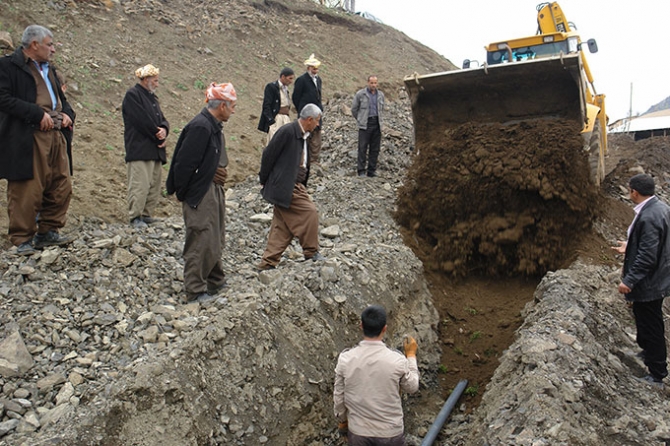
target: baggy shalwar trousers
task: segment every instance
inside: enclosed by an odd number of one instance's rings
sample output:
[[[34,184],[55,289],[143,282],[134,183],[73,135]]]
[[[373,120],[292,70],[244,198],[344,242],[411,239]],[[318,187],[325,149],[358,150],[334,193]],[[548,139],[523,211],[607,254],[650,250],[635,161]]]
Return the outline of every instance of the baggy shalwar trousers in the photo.
[[[295,185],[290,206],[286,208],[274,205],[273,216],[267,246],[263,254],[261,264],[276,266],[280,261],[282,254],[290,244],[294,237],[297,237],[303,250],[304,259],[309,259],[318,252],[318,215],[315,205],[311,200],[304,185],[299,183]]]
[[[55,129],[50,131],[35,131],[33,151],[33,179],[18,181],[8,181],[7,190],[9,226],[8,230],[11,243],[17,246],[32,239],[36,233],[43,234],[51,230],[57,230],[65,226],[67,213],[72,193],[72,187],[69,174],[70,169],[65,138],[60,130]]]
[[[152,160],[144,161],[139,160],[127,162],[128,191],[127,196],[129,211],[129,221],[139,217],[151,217],[153,212],[157,205],[160,198],[161,186],[162,162],[159,160]]]
[[[198,206],[193,208],[183,201],[182,208],[186,231],[183,255],[184,261],[184,284],[185,292],[190,296],[194,296],[222,286],[225,282],[225,278],[221,258],[225,242],[225,193],[223,187],[212,183],[209,189]]]

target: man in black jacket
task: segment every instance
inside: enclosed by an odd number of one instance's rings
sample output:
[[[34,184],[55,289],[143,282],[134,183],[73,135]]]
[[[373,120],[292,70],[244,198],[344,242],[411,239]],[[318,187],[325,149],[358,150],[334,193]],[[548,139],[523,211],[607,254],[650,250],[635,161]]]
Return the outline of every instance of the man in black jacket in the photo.
[[[122,112],[124,123],[124,139],[126,156],[128,183],[127,195],[129,211],[129,220],[132,226],[138,229],[144,228],[155,220],[150,216],[160,197],[162,165],[166,163],[166,141],[169,131],[169,124],[162,112],[155,93],[159,83],[159,70],[150,64],[136,70],[135,75],[140,81],[127,91],[122,104]]]
[[[231,83],[218,84],[212,83],[207,90],[206,97],[207,106],[183,128],[177,143],[168,175],[166,187],[168,194],[175,194],[181,203],[186,230],[183,254],[184,262],[184,285],[188,301],[208,302],[225,287],[226,280],[222,265],[221,257],[225,242],[225,197],[224,186],[227,175],[228,160],[222,126],[235,111],[237,96]]]
[[[47,28],[37,25],[30,25],[24,30],[21,46],[10,56],[0,58],[0,178],[7,179],[7,207],[9,219],[9,239],[16,247],[19,255],[29,255],[46,246],[63,245],[73,240],[58,233],[65,224],[72,191],[66,141],[61,129],[72,125],[76,116],[62,90],[54,69],[49,63],[55,52],[52,33]]]
[[[296,79],[292,100],[299,115],[303,108],[308,104],[314,104],[323,112],[322,97],[322,81],[318,73],[321,63],[312,53],[309,58],[304,61],[306,68],[306,72],[301,76]],[[318,164],[321,150],[321,118],[317,126],[311,133],[308,141],[311,163]]]
[[[302,110],[298,120],[280,128],[263,152],[259,177],[262,188],[261,193],[264,199],[274,205],[273,218],[266,248],[257,269],[262,270],[275,268],[280,261],[282,255],[295,236],[299,238],[305,260],[326,260],[318,251],[318,216],[316,208],[307,193],[306,186],[309,175],[310,156],[306,141],[310,133],[318,124],[322,112],[315,104],[307,104]]]
[[[634,210],[636,215],[628,230],[628,242],[619,242],[619,246],[614,248],[617,252],[625,254],[621,282],[618,287],[619,293],[624,294],[627,301],[632,302],[637,331],[637,343],[642,349],[641,354],[650,374],[640,379],[655,387],[663,388],[663,380],[667,375],[667,355],[662,308],[664,299],[670,291],[670,208],[654,195],[655,185],[652,176],[640,173],[629,180],[630,198],[636,205]]]
[[[290,99],[288,87],[293,82],[295,75],[293,69],[287,67],[282,69],[278,80],[273,82],[268,83],[265,87],[262,107],[262,111],[258,126],[259,130],[268,133],[266,145],[270,142],[276,131],[283,125],[290,123],[289,110],[290,112]]]

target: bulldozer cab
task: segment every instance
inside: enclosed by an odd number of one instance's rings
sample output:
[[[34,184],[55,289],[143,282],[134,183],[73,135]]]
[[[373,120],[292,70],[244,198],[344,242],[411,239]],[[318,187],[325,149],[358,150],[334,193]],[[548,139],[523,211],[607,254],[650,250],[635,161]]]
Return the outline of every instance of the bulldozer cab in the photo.
[[[576,53],[577,49],[574,41],[563,40],[565,41],[534,43],[517,47],[511,47],[506,43],[498,44],[494,46],[495,49],[487,51],[487,64],[493,65],[510,62],[510,61],[517,62],[552,56],[560,54]]]
[[[487,46],[487,59],[486,63],[489,65],[495,65],[503,63],[524,61],[576,53],[582,49],[582,44],[577,36],[569,36],[565,33],[553,33],[501,42],[493,43]],[[591,53],[597,52],[597,45],[594,39],[589,39],[587,46]]]

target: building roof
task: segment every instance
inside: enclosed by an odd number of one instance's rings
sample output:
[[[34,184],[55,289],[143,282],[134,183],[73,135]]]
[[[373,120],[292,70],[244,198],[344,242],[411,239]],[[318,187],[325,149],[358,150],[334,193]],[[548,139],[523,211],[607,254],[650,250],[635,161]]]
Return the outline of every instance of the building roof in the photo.
[[[670,129],[670,111],[669,109],[658,111],[629,119],[623,119],[613,124],[609,131],[613,133],[633,132]]]

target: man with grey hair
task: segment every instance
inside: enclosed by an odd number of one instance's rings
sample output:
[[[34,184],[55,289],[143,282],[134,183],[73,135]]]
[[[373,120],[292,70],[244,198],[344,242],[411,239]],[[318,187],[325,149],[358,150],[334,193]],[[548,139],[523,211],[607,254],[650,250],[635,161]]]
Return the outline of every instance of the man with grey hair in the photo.
[[[186,231],[183,251],[184,267],[184,285],[187,302],[207,303],[214,300],[215,296],[225,288],[226,280],[221,259],[225,241],[225,195],[224,186],[227,175],[228,160],[223,132],[223,124],[234,114],[237,101],[237,96],[232,83],[212,84],[206,90],[206,107],[184,127],[177,142],[168,175],[166,187],[168,194],[176,194],[177,199],[182,202],[182,208]]]
[[[74,124],[75,114],[63,92],[54,68],[49,63],[55,53],[52,33],[46,27],[31,24],[24,30],[21,46],[10,56],[0,59],[0,151],[0,178],[7,179],[7,210],[9,218],[9,239],[17,248],[17,254],[28,255],[35,253],[36,249],[70,243],[72,239],[58,233],[65,226],[72,190],[66,139],[61,130]]]
[[[624,256],[624,260],[618,292],[624,295],[627,302],[631,302],[637,330],[637,342],[642,351],[638,354],[648,368],[649,374],[637,379],[655,388],[663,388],[663,379],[668,375],[667,364],[667,354],[662,307],[664,298],[670,293],[670,207],[655,196],[655,184],[653,178],[646,174],[637,174],[629,180],[630,199],[636,205],[634,209],[636,215],[628,229],[627,241],[620,241],[618,246],[613,248]]]
[[[297,120],[280,128],[263,152],[261,162],[259,178],[262,188],[261,193],[264,199],[274,205],[273,218],[266,248],[256,269],[262,270],[273,269],[279,264],[282,255],[295,236],[298,238],[306,260],[318,261],[326,259],[319,253],[318,230],[318,216],[316,208],[309,196],[306,189],[310,166],[310,153],[307,142],[310,134],[319,124],[322,112],[318,106],[310,103],[303,107]]]

